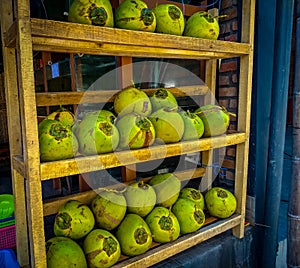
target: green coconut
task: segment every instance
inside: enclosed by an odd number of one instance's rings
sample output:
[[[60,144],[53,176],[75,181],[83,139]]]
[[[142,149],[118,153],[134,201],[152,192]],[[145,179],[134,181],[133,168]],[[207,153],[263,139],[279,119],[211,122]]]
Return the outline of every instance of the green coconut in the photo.
[[[205,195],[205,201],[207,209],[210,215],[211,215],[218,218],[227,218],[231,216],[236,210],[237,206],[237,201],[234,195],[229,191],[223,188],[219,187],[212,187]]]
[[[156,135],[156,142],[159,143],[172,143],[179,142],[181,139],[184,133],[184,122],[179,112],[172,110],[166,108],[165,110],[164,108],[157,111],[156,111],[149,116],[150,121],[151,121],[154,126]]]
[[[153,176],[148,183],[153,187],[156,193],[157,200],[157,204],[164,207],[171,207],[176,201],[179,195],[181,187],[181,181],[172,173],[161,173],[163,174],[158,174]]]
[[[40,154],[40,158],[42,162],[47,161],[63,160],[64,159],[74,158],[78,150],[78,142],[76,137],[73,133],[71,128],[67,126],[56,120],[48,119],[44,119],[38,126],[38,131]]]
[[[179,237],[180,233],[180,226],[178,221],[176,217],[171,211],[170,209],[163,207],[158,206],[154,208],[146,218],[145,220],[149,227],[153,236],[153,240],[156,242],[160,243],[164,243],[171,242],[175,240]]]
[[[119,133],[117,127],[107,117],[103,116],[99,116],[95,115],[96,116],[87,115],[81,121],[76,128],[75,132],[78,140],[79,146],[79,152],[84,155],[93,155],[106,153],[113,152],[117,148],[119,141]]]
[[[226,108],[216,105],[209,104],[200,107],[193,112],[200,117],[204,125],[204,132],[203,137],[208,137],[221,135],[225,133],[226,133],[230,123],[230,116],[235,116],[235,114],[231,113],[226,110]]]
[[[192,37],[208,39],[216,40],[218,38],[220,30],[218,20],[210,14],[204,11],[199,11],[194,13],[191,17],[189,17],[186,23],[183,35]]]
[[[87,235],[94,227],[95,223],[95,219],[93,214],[89,207],[81,202],[76,200],[68,200],[64,205],[59,208],[58,212],[55,217],[54,226],[54,234],[57,236],[63,236],[68,237],[74,239],[79,239]]]
[[[175,215],[178,220],[180,226],[180,230],[181,234],[185,234],[194,232],[201,228],[205,222],[205,215],[203,211],[198,204],[191,200],[186,198],[178,198],[174,205],[172,207],[172,211]]]
[[[128,185],[124,194],[126,199],[127,205],[127,210],[129,213],[133,213],[138,215],[142,217],[144,217],[151,212],[151,211],[154,207],[156,203],[156,195],[155,191],[152,186],[142,181],[138,181],[140,182],[133,182]]]
[[[68,18],[70,22],[86,24],[107,27],[114,27],[114,21],[113,12],[111,4],[109,0],[73,0],[73,1],[69,9]]]
[[[114,123],[116,119],[116,117],[113,112],[112,112],[108,110],[102,109],[103,110],[98,110],[91,112],[87,113],[84,117],[84,118],[91,117],[96,117],[97,119],[100,118],[104,118],[109,122]]]
[[[154,32],[156,27],[156,19],[154,14],[151,9],[149,9],[146,3],[140,0],[125,0],[119,5],[115,11],[115,23],[116,27],[124,29],[134,30],[141,31]]]
[[[92,118],[96,121],[99,119],[97,118],[105,118],[106,121],[111,123],[114,124],[116,120],[116,116],[111,111],[103,109],[104,110],[98,110],[91,112],[86,113],[83,117],[87,120],[87,118],[91,117]],[[77,134],[78,127],[80,122],[77,120],[73,126],[72,129],[75,134],[76,136]]]
[[[149,98],[145,92],[141,90],[134,87],[129,87],[118,92],[115,97],[114,102],[114,107],[115,113],[119,116],[124,116],[125,114],[134,113],[141,115],[146,117],[151,114],[152,110],[152,106]]]
[[[178,109],[178,104],[176,99],[174,95],[167,89],[163,88],[159,88],[150,96],[150,100],[152,105],[152,112],[154,112],[158,110],[163,108],[170,109],[177,111]]]
[[[184,198],[189,199],[193,201],[198,204],[201,209],[204,210],[205,204],[205,202],[203,194],[198,190],[193,188],[187,187],[180,190],[179,198]]]
[[[152,243],[152,234],[149,227],[142,217],[136,214],[128,213],[124,219],[118,227],[116,232],[116,236],[120,244],[122,253],[129,256],[134,256],[142,254],[146,252],[150,247]]]
[[[152,10],[155,15],[156,19],[156,27],[155,31],[159,33],[170,34],[175,35],[179,35],[179,36],[183,34],[185,24],[185,20],[182,12],[180,8],[173,4],[159,4]]]
[[[108,231],[103,229],[94,229],[85,238],[83,243],[83,247],[85,254],[87,262],[90,268],[105,268],[110,267],[116,263],[119,259],[121,254],[121,250],[120,245],[118,241],[114,235]]]
[[[46,118],[47,119],[55,120],[60,122],[64,125],[70,127],[72,127],[76,122],[75,115],[70,111],[62,107],[59,108],[59,109],[54,112],[50,113]]]
[[[182,140],[186,141],[191,140],[195,140],[201,138],[204,132],[204,125],[200,117],[195,114],[188,111],[181,111],[179,114],[181,115],[184,122],[184,133],[182,137]]]
[[[81,247],[75,241],[70,238],[66,237],[51,237],[46,243],[46,250],[47,268],[88,268],[84,253]]]
[[[155,139],[155,131],[154,127],[152,123],[148,118],[134,113],[130,113],[123,116],[116,122],[116,126],[118,129],[120,137],[119,148],[124,149],[136,149],[140,148],[147,147],[153,144]]]
[[[105,189],[99,192],[97,196],[93,199],[90,206],[95,217],[96,223],[99,228],[103,228],[109,231],[114,229],[118,226],[125,216],[127,203],[125,198],[122,192],[114,191]]]

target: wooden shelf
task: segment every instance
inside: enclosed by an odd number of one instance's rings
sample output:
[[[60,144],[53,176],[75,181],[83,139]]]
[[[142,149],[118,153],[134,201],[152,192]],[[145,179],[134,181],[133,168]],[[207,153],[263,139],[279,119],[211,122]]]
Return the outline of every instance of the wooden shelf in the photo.
[[[238,178],[235,182],[234,190],[238,206],[235,214],[228,219],[223,220],[207,219],[207,225],[194,233],[182,236],[174,242],[160,245],[154,244],[152,248],[144,254],[132,258],[122,257],[115,267],[145,267],[150,266],[230,229],[234,235],[241,238],[244,234],[245,207],[246,203],[248,145],[249,141],[251,98],[255,0],[243,0],[241,6],[242,14],[241,29],[241,43],[217,40],[210,40],[188,37],[102,27],[65,22],[30,18],[29,1],[23,0],[1,1],[1,28],[3,51],[9,134],[16,222],[17,255],[20,266],[26,266],[46,268],[46,249],[42,246],[45,242],[44,217],[56,213],[61,204],[72,198],[88,203],[95,194],[93,190],[50,200],[42,200],[42,181],[117,167],[122,167],[122,182],[126,183],[135,178],[129,168],[136,164],[154,160],[200,152],[202,163],[208,166],[212,163],[213,149],[236,145],[236,154],[235,173]],[[93,156],[77,156],[73,159],[40,163],[37,117],[37,107],[63,105],[77,105],[83,103],[103,103],[113,101],[115,90],[76,92],[73,81],[72,88],[73,92],[59,92],[36,93],[34,84],[33,51],[65,53],[116,56],[120,65],[132,64],[132,57],[150,58],[189,59],[202,60],[201,65],[204,69],[202,74],[205,85],[188,85],[178,88],[170,88],[176,97],[193,96],[201,95],[204,104],[213,103],[212,96],[215,92],[216,82],[217,59],[239,57],[238,104],[237,131],[223,136],[163,145],[154,145],[148,148]],[[183,179],[201,177],[208,187],[212,185],[212,172],[201,167],[194,169],[192,176],[187,169],[178,174]],[[118,78],[121,85],[125,85],[133,78],[133,69],[125,74],[121,72]],[[149,95],[155,89],[145,89]],[[189,7],[189,12],[194,11],[196,7]],[[117,0],[113,4],[119,4]]]
[[[250,54],[251,44],[216,40],[210,40],[188,37],[128,30],[113,28],[85,25],[74,23],[53,21],[49,20],[31,19],[31,25],[33,50],[40,51],[70,53],[78,53],[104,55],[141,57],[195,59],[228,58],[237,57]],[[15,45],[16,31],[17,27],[15,22],[5,36],[5,45],[9,47]]]
[[[178,143],[164,145],[162,146],[158,145],[147,148],[128,151],[122,151],[100,155],[94,156],[81,156],[71,159],[49,162],[44,162],[40,164],[41,180],[46,180],[61,177],[79,174],[116,167],[129,165],[137,163],[175,156],[202,151],[206,151],[214,148],[218,148],[237,144],[245,142],[247,138],[245,133],[236,133],[234,134],[229,134],[212,138],[203,138],[199,140],[182,142]],[[13,162],[18,172],[25,177],[24,160],[22,156],[13,156]]]

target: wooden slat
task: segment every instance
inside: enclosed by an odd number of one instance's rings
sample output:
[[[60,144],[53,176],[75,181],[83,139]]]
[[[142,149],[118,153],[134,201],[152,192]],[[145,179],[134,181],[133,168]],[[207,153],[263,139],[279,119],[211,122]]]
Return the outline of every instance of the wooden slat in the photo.
[[[217,60],[215,59],[211,59],[206,61],[205,76],[205,81],[208,86],[210,89],[210,94],[205,95],[204,103],[207,104],[216,104],[216,88],[217,76],[216,78],[217,72]],[[205,179],[201,181],[200,187],[201,191],[205,191],[211,188],[214,177],[213,169],[211,169],[205,174]],[[212,150],[206,151],[202,153],[202,163],[207,166],[212,166],[212,165],[214,161],[214,153],[213,148]],[[218,9],[214,8],[214,9],[210,10],[210,14],[215,17],[216,16],[218,16]]]
[[[232,49],[226,41],[223,45],[228,48],[228,51],[223,51],[215,46],[208,43],[206,45],[212,49],[203,50],[203,47],[199,47],[199,50],[194,50],[148,46],[148,47],[137,45],[132,45],[109,43],[102,43],[98,41],[85,41],[45,37],[37,37],[33,36],[33,50],[38,51],[42,51],[66,53],[91,54],[95,55],[124,56],[141,57],[145,58],[149,57],[154,58],[168,58],[195,59],[202,60],[200,59],[219,58],[229,58],[238,57],[242,55],[248,54],[248,45],[244,44],[232,43]],[[222,41],[209,40],[209,41],[222,42]],[[207,42],[207,40],[203,39]]]
[[[143,47],[146,55],[148,47],[191,50],[195,50],[223,52],[237,55],[238,54],[247,54],[249,51],[249,45],[226,41],[216,40],[212,40],[189,37],[162,34],[128,30],[114,28],[93,26],[81,24],[37,19],[31,19],[32,33],[33,37],[48,37],[52,39],[62,39],[67,46],[67,40],[82,41],[88,41],[100,44],[111,44],[139,46]],[[64,36],[60,35],[64,32]]]
[[[64,197],[51,199],[44,202],[44,216],[45,216],[57,213],[58,209],[66,202],[71,199],[74,199],[82,202],[86,204],[89,204],[93,198],[94,198],[101,189],[95,189],[87,191],[67,196]],[[180,180],[184,181],[197,178],[203,177],[205,173],[205,168],[200,167],[195,169],[175,172],[174,173]],[[122,184],[116,184],[109,186],[105,187],[108,189],[117,189],[121,190],[126,184],[124,183]],[[150,180],[152,178],[148,177],[150,178],[143,178],[142,180],[146,182]]]
[[[148,267],[166,259],[176,254],[194,246],[218,234],[226,231],[236,226],[240,223],[241,219],[241,215],[234,215],[227,219],[223,220],[219,220],[209,225],[199,229],[198,231],[190,234],[179,237],[178,239],[172,242],[164,244],[152,249],[141,255],[127,259],[113,266],[115,268],[133,268]]]
[[[12,158],[12,165],[13,169],[23,176],[25,179],[25,165],[23,155],[22,157],[20,153],[19,155],[13,155]]]
[[[117,92],[116,90],[107,90],[103,91],[97,91],[75,92],[56,92],[40,93],[36,93],[36,102],[37,106],[47,106],[68,105],[73,104],[96,103],[104,103],[113,101]],[[210,89],[205,85],[196,85],[194,86],[186,86],[174,88],[167,88],[177,97],[192,96],[201,95],[205,95]],[[157,89],[146,89],[142,91],[144,91],[149,95],[153,93]]]
[[[16,56],[15,48],[3,47],[4,79],[5,77],[4,85],[6,98],[7,120],[9,139],[9,146],[10,156],[22,154],[22,137],[21,133],[20,110],[17,75]],[[12,169],[12,187],[14,198],[15,207],[14,214],[16,221],[15,227],[16,231],[16,244],[17,248],[22,248],[22,250],[17,252],[17,257],[20,265],[24,266],[29,264],[29,253],[26,210],[26,203],[24,183],[24,178],[19,173]],[[12,1],[1,1],[0,4],[1,34],[3,43],[4,37],[12,23],[13,19],[12,5]],[[11,165],[13,168],[13,161],[11,156]]]
[[[233,234],[240,238],[244,236],[244,224],[246,205],[247,178],[248,170],[249,139],[250,131],[251,101],[252,78],[253,68],[253,51],[251,48],[251,52],[249,55],[241,57],[240,62],[239,96],[238,105],[238,130],[246,133],[246,142],[242,144],[238,144],[236,150],[235,195],[237,199],[237,212],[242,215],[241,224],[237,227],[233,229]],[[244,0],[242,8],[243,10],[243,15],[242,40],[250,43],[252,49],[253,47],[254,43],[254,28],[255,0]]]
[[[29,1],[15,1],[17,12],[17,47],[18,85],[19,90],[22,130],[23,152],[26,169],[25,171],[26,201],[26,208],[28,228],[28,233],[30,249],[30,263],[32,267],[46,267],[46,251],[45,247],[40,247],[45,243],[44,226],[44,220],[41,216],[43,207],[42,200],[42,189],[40,179],[40,163],[39,146],[37,125],[31,120],[37,116],[36,106],[31,104],[35,102],[35,90],[32,51],[31,26],[29,17],[30,13]]]
[[[79,157],[72,159],[50,162],[45,162],[41,164],[41,179],[45,180],[53,178],[61,177],[95,171],[118,166],[129,165],[133,163],[145,162],[147,161],[196,152],[209,150],[212,148],[217,148],[242,143],[247,139],[245,133],[236,133],[234,134],[228,134],[225,136],[220,136],[212,138],[204,138],[195,141],[171,144],[164,146],[152,146],[149,148],[129,151],[124,151],[113,153],[94,156]],[[20,174],[24,174],[24,160],[22,156],[13,156],[14,165],[17,167]]]
[[[183,154],[209,150],[209,149],[232,145],[244,142],[246,138],[244,132],[211,138],[205,138],[195,141],[178,143],[174,144],[169,144],[165,146],[151,146],[150,148],[127,151],[123,151],[95,156],[82,157],[61,161],[57,161],[41,164],[41,179],[46,180],[52,178],[61,177],[94,171],[120,166],[128,165],[138,163],[175,156]]]
[[[132,66],[133,61],[132,57],[127,57],[122,56],[124,57],[117,57],[117,65],[118,69],[117,76],[117,83],[119,88],[125,88],[132,85],[133,77],[133,64]],[[136,172],[136,163],[132,163],[132,164],[124,166],[121,169],[122,178],[122,182],[125,182],[135,180],[137,175]]]
[[[16,46],[17,29],[17,25],[16,21],[14,21],[10,20],[9,23],[11,24],[4,27],[10,27],[8,28],[7,28],[3,37],[3,41],[2,41],[5,46],[11,48],[15,48]],[[10,14],[12,16],[11,12],[10,12],[6,14]]]

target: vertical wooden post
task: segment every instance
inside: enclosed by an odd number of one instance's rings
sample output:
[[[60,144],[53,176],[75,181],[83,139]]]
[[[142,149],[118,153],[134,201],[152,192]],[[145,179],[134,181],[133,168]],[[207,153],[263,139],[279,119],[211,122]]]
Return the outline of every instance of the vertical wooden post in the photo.
[[[208,60],[206,61],[205,70],[205,82],[207,86],[208,86],[210,90],[210,94],[206,94],[204,102],[206,104],[215,104],[216,81],[217,61],[218,60]],[[211,187],[214,177],[212,165],[213,165],[214,151],[215,150],[208,150],[210,151],[206,151],[202,152],[202,163],[206,166],[207,166],[205,175],[202,179],[200,186],[200,191],[205,191],[211,188]],[[214,16],[218,16],[218,9],[215,8],[210,10],[208,12]]]
[[[242,215],[241,220],[241,224],[233,229],[233,234],[238,237],[244,237],[244,231],[245,210],[246,200],[247,178],[248,161],[249,145],[250,123],[251,99],[252,79],[253,52],[254,40],[254,26],[255,0],[244,0],[242,10],[243,8],[242,40],[240,41],[251,44],[251,51],[248,55],[240,57],[240,67],[239,90],[238,113],[238,126],[237,130],[246,133],[247,139],[245,142],[237,145],[236,154],[236,168],[235,191],[235,195],[237,199],[237,212]]]
[[[22,154],[22,137],[21,133],[20,110],[19,95],[18,90],[16,60],[16,52],[15,48],[7,47],[3,46],[3,52],[4,72],[5,82],[4,80],[5,89],[7,112],[7,116],[9,139],[10,156]],[[24,182],[24,178],[19,173],[12,169],[12,184],[15,206],[14,215],[15,213],[16,243],[16,247],[23,250],[17,250],[17,259],[21,266],[29,265],[28,242],[27,228],[26,205]],[[13,11],[12,1],[0,1],[0,10],[2,41],[4,45],[4,37],[6,32],[13,22],[14,9]],[[12,164],[12,156],[10,158]]]
[[[25,166],[26,184],[27,216],[30,251],[30,265],[33,267],[46,267],[46,252],[45,247],[40,245],[45,245],[43,210],[42,194],[40,174],[40,161],[37,122],[31,120],[37,116],[36,106],[31,104],[35,103],[35,96],[34,75],[32,55],[32,43],[30,23],[30,6],[28,0],[16,0],[14,5],[17,11],[16,17],[17,33],[17,59],[20,103],[23,143],[23,154]]]
[[[133,77],[133,69],[131,68],[126,68],[126,73],[124,68],[122,70],[122,66],[130,64],[132,64],[132,57],[123,57],[123,56],[117,58],[118,72],[118,83],[120,88],[122,88],[126,87],[132,83]],[[136,177],[136,164],[131,164],[133,165],[122,167],[122,180],[125,181],[131,181],[135,179]]]

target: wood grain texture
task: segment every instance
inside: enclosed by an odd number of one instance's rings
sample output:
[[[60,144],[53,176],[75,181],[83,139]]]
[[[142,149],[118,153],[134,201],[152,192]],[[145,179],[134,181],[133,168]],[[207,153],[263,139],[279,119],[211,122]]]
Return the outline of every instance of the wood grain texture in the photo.
[[[238,111],[239,114],[238,119],[238,124],[237,129],[246,133],[246,139],[245,143],[237,145],[236,152],[236,168],[235,193],[238,205],[237,211],[243,216],[241,219],[241,224],[237,227],[233,229],[233,234],[240,238],[244,236],[244,225],[246,205],[247,180],[248,172],[249,139],[250,131],[251,105],[251,94],[252,84],[253,62],[254,30],[255,6],[255,0],[245,0],[242,7],[244,16],[243,20],[242,37],[242,41],[249,42],[251,49],[250,54],[240,58],[240,71],[239,88]]]
[[[14,48],[10,47],[3,47],[4,78],[5,78],[4,84],[7,114],[7,123],[9,139],[9,145],[10,155],[18,155],[22,154],[22,140],[20,116],[20,107],[17,76],[16,57],[16,52]],[[22,251],[17,251],[17,257],[20,265],[29,265],[29,248],[28,243],[29,241],[27,229],[26,200],[25,196],[24,179],[16,170],[12,169],[12,187],[14,195],[14,200],[15,206],[14,215],[16,219],[15,229],[16,229],[16,248],[22,248]],[[3,41],[4,39],[5,33],[9,32],[13,21],[12,2],[8,1],[1,1],[0,5],[1,33]],[[11,166],[13,166],[12,159],[11,157]]]
[[[101,27],[73,23],[36,19],[31,19],[33,46],[34,50],[64,52],[83,53],[109,55],[124,56],[131,56],[152,57],[157,58],[161,57],[170,58],[192,58],[197,59],[220,58],[228,58],[248,54],[250,49],[249,44],[217,40],[212,40],[181,36],[170,35],[120,29],[115,28]],[[14,36],[14,34],[9,32],[8,36]],[[15,30],[12,26],[11,31]]]
[[[37,106],[47,106],[68,105],[73,104],[96,103],[105,103],[114,101],[115,95],[119,91],[115,90],[108,90],[102,91],[97,91],[75,92],[60,92],[36,93],[36,102]],[[168,88],[174,95],[176,97],[192,96],[203,95],[208,94],[209,90],[208,86],[204,85],[197,85],[193,86],[186,86],[174,88]],[[146,94],[150,95],[157,89],[145,89]]]
[[[70,159],[61,161],[57,161],[45,163],[41,163],[41,180],[45,180],[53,178],[67,176],[110,168],[138,163],[180,155],[190,153],[209,150],[213,148],[228,146],[244,142],[246,138],[244,132],[211,138],[205,138],[189,142],[176,143],[174,144],[152,146],[148,148],[128,151],[123,151],[100,155],[94,156],[78,157],[74,159]]]

